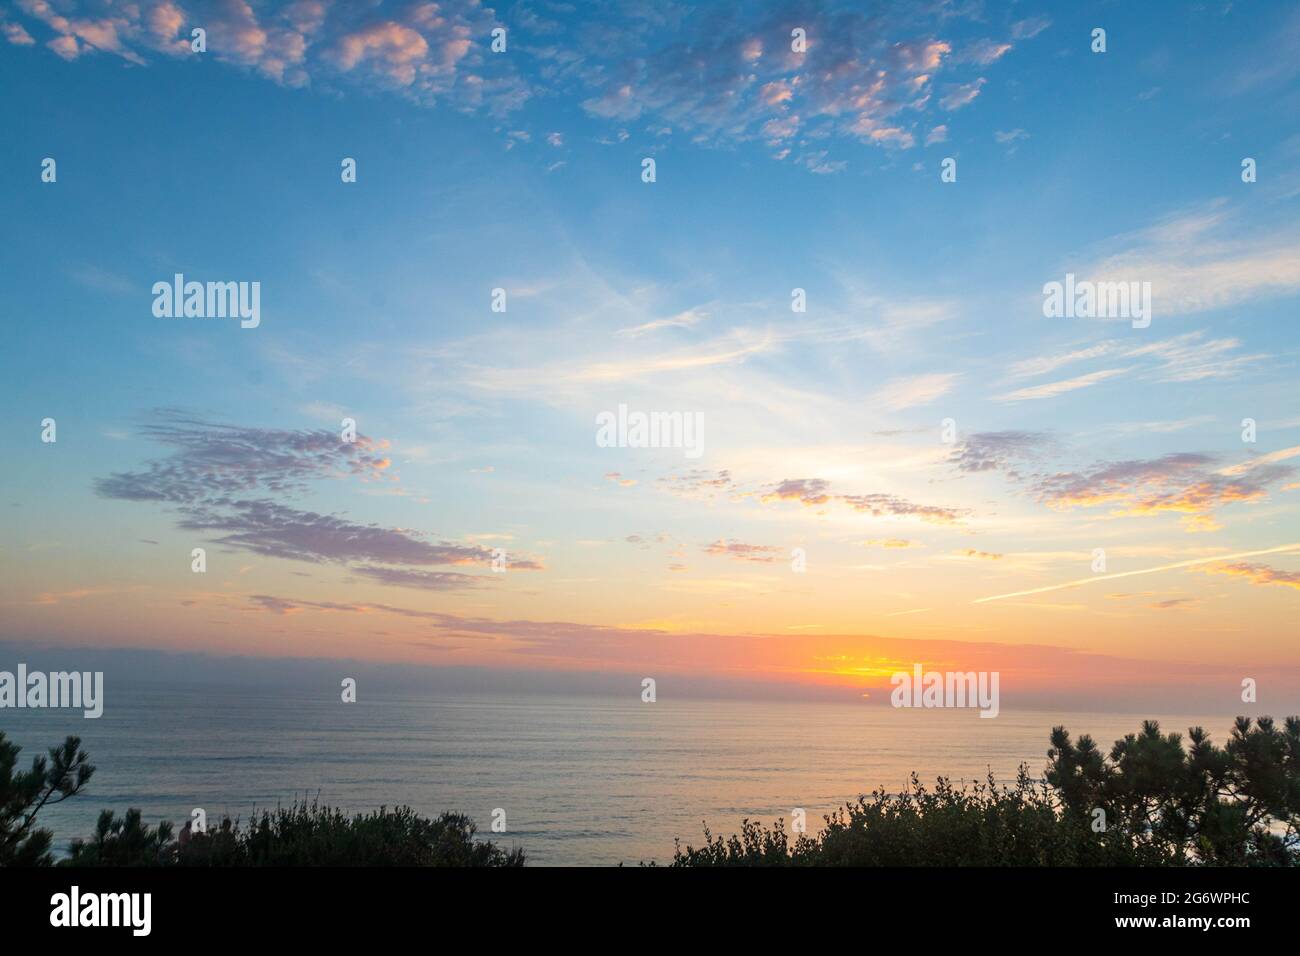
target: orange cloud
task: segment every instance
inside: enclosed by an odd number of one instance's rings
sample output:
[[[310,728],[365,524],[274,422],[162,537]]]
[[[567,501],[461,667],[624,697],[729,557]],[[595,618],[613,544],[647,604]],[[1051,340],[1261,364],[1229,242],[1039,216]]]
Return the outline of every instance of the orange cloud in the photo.
[[[1222,574],[1245,578],[1255,585],[1275,584],[1300,589],[1300,572],[1285,571],[1262,564],[1247,562],[1236,563],[1209,567],[1204,569],[1208,573]]]

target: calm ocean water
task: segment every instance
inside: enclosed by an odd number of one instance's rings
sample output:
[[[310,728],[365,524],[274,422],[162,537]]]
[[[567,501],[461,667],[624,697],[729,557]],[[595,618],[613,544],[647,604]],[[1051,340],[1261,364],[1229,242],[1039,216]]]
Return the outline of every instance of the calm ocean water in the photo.
[[[86,720],[75,711],[0,711],[0,728],[24,748],[21,765],[71,733],[79,735],[98,769],[87,793],[40,814],[62,848],[71,837],[89,835],[99,810],[139,807],[149,823],[168,818],[180,826],[194,807],[204,807],[211,822],[222,814],[240,817],[306,795],[354,811],[407,803],[426,815],[450,809],[469,813],[486,833],[494,807],[505,809],[508,832],[494,838],[527,849],[530,865],[611,864],[671,860],[674,836],[699,844],[704,820],[715,833],[731,833],[746,816],[768,823],[802,806],[812,830],[823,814],[877,786],[897,791],[915,769],[927,783],[941,772],[955,779],[983,778],[989,769],[1009,783],[1021,761],[1040,776],[1053,724],[1093,736],[1105,747],[1154,716],[1166,731],[1202,724],[1220,744],[1226,739],[1232,718],[1007,711],[995,719],[979,719],[975,711],[901,710],[863,704],[718,700],[643,704],[638,698],[413,696],[367,697],[354,704],[305,696],[207,688],[182,691],[145,686],[120,690],[99,720]]]

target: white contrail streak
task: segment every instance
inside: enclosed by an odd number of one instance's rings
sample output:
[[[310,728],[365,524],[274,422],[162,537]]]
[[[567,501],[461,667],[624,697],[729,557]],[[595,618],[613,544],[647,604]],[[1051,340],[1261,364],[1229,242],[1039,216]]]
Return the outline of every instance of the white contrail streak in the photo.
[[[1202,564],[1213,563],[1282,552],[1300,550],[1300,542],[1266,549],[1190,560],[1156,567],[1102,575],[1096,575],[1063,583],[976,599],[970,603],[984,603],[1003,599],[1037,594],[1074,587],[1094,582],[1160,572]]]

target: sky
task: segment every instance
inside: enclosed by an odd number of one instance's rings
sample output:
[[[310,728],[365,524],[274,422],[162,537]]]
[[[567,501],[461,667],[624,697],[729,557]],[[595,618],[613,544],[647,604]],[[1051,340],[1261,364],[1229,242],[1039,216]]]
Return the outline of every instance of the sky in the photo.
[[[1104,710],[1168,698],[1233,711],[1250,676],[1266,711],[1300,707],[1300,425],[1295,327],[1300,275],[1300,10],[1290,4],[766,3],[716,4],[91,2],[20,0],[0,6],[0,237],[4,238],[0,639],[25,646],[194,652],[212,658],[341,659],[469,674],[641,676],[880,700],[897,669],[998,670],[1005,701],[1073,699]],[[259,282],[260,321],[156,315],[154,287],[180,273],[193,282]],[[1045,284],[1078,280],[1150,283],[1150,319],[1044,315]],[[602,447],[597,421],[621,407],[699,420],[699,447]]]

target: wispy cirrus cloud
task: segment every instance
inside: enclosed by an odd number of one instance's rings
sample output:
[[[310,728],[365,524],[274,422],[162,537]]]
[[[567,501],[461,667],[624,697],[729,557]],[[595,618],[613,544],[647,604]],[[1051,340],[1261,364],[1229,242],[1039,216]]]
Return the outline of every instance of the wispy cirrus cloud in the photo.
[[[1007,403],[1049,398],[1095,385],[1099,383],[1126,373],[1129,368],[1118,368],[1101,370],[1072,378],[1023,388],[995,396],[994,401]]]
[[[1035,357],[1014,363],[1008,371],[1012,378],[1027,378],[1050,373],[1066,365],[1107,355],[1115,350],[1116,342],[1104,342],[1095,345],[1060,354]]]
[[[961,376],[956,373],[930,373],[909,377],[895,379],[885,384],[875,395],[874,401],[893,411],[899,411],[932,403],[950,392]]]
[[[1096,282],[1150,282],[1155,316],[1195,313],[1300,292],[1300,233],[1293,227],[1274,228],[1242,223],[1226,200],[1215,200],[1170,216],[1141,231],[1115,238],[1109,245],[1114,249],[1089,267],[1078,270],[1080,279]]]
[[[617,335],[638,336],[651,332],[667,328],[690,328],[694,326],[708,318],[708,313],[698,309],[689,309],[667,318],[653,320],[631,327],[618,330]]]
[[[945,94],[940,100],[940,105],[944,110],[953,111],[969,104],[977,98],[986,81],[983,77],[964,84],[950,86]]]
[[[1254,367],[1268,358],[1263,353],[1240,354],[1242,342],[1234,337],[1208,338],[1204,330],[1196,330],[1137,346],[1114,340],[1103,341],[1090,346],[1056,354],[1033,357],[1015,362],[1007,369],[1011,380],[1039,377],[1070,365],[1101,358],[1128,360],[1133,363],[1119,367],[1101,369],[1053,382],[1019,388],[993,396],[994,401],[1011,402],[1049,398],[1088,387],[1132,373],[1146,380],[1169,383],[1232,379]]]

